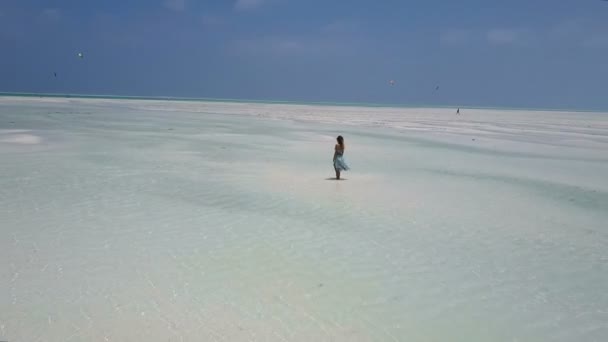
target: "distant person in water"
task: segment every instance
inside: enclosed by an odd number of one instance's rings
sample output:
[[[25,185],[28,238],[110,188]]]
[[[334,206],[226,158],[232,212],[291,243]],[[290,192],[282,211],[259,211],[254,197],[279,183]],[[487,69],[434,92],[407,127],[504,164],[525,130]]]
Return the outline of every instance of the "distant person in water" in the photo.
[[[460,114],[460,110],[458,107],[456,114]]]
[[[334,151],[333,162],[336,175],[336,179],[338,180],[340,179],[341,171],[345,171],[350,170],[343,157],[345,147],[344,140],[342,136],[337,136],[337,142],[338,142],[335,146]]]

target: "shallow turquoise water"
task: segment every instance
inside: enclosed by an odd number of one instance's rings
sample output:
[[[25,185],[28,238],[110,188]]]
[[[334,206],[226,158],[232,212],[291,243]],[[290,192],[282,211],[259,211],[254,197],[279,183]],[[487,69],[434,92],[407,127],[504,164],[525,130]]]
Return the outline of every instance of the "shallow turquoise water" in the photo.
[[[605,110],[599,109],[592,109],[570,108],[566,109],[546,108],[518,108],[496,107],[482,107],[470,105],[439,105],[435,104],[431,105],[427,104],[395,104],[367,103],[355,102],[351,103],[343,102],[301,102],[295,101],[273,100],[238,99],[218,98],[200,98],[166,97],[132,96],[106,95],[82,94],[63,94],[41,93],[4,93],[0,92],[0,96],[11,97],[40,98],[68,98],[85,99],[132,100],[145,100],[203,102],[253,103],[260,104],[282,104],[305,105],[340,106],[345,106],[391,108],[441,108],[453,110],[458,107],[465,109],[508,110],[531,111],[561,111],[568,110],[574,112],[588,112],[605,113]]]
[[[537,113],[476,110],[456,119],[451,110],[335,107],[229,103],[86,99],[44,99],[0,98],[0,234],[0,280],[0,340],[12,341],[181,341],[219,340],[322,341],[603,341],[608,334],[608,230],[608,156],[608,123],[605,116],[588,113]],[[330,181],[334,138],[338,133],[346,137],[346,157],[352,169],[341,182]]]

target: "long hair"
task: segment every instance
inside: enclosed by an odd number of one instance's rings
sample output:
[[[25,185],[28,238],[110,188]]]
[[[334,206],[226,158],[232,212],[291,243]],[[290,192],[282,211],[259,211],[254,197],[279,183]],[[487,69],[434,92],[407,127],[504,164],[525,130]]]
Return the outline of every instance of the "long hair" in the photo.
[[[337,141],[341,148],[344,149],[344,139],[341,135],[337,137]]]

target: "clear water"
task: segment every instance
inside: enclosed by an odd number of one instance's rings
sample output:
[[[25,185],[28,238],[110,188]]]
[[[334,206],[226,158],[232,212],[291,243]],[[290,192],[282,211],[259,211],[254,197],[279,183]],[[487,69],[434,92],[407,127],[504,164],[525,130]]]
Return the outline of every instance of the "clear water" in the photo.
[[[0,97],[0,306],[0,341],[606,341],[608,330],[608,115],[594,113],[467,110],[457,117],[452,109],[381,108],[93,99],[47,99]],[[346,137],[346,159],[353,170],[344,174],[346,181],[334,181],[331,163],[334,139],[339,133]]]

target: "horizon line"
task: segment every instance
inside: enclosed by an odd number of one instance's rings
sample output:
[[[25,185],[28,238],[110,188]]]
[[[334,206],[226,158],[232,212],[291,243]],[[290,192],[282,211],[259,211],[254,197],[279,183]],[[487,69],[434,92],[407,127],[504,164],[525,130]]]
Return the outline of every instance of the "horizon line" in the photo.
[[[21,92],[0,92],[0,97],[26,97],[59,98],[106,99],[142,100],[163,101],[218,102],[273,104],[336,106],[370,107],[387,108],[439,108],[444,109],[455,108],[469,109],[510,110],[528,111],[565,112],[608,113],[608,110],[598,108],[594,109],[570,108],[550,108],[500,107],[483,106],[467,105],[436,105],[414,104],[390,104],[355,102],[304,101],[253,99],[221,98],[191,97],[159,96],[127,95],[93,94],[61,93],[43,93]]]

